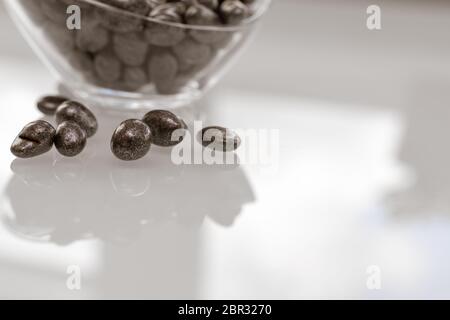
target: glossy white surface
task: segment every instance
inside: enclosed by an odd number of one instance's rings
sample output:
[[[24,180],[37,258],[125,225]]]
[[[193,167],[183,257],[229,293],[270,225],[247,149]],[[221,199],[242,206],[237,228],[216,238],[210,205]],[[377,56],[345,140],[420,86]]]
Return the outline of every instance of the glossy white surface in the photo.
[[[3,105],[0,109],[0,146],[3,155],[0,159],[0,297],[5,298],[302,298],[450,298],[449,260],[450,230],[450,188],[448,138],[450,63],[450,43],[440,41],[449,29],[448,13],[450,7],[437,1],[425,6],[419,2],[392,4],[384,1],[384,30],[375,34],[365,30],[365,3],[346,1],[337,9],[334,1],[280,1],[275,4],[259,36],[222,84],[205,100],[188,112],[207,121],[235,128],[280,129],[278,171],[268,171],[256,165],[246,165],[233,169],[194,166],[176,167],[170,164],[168,152],[155,148],[148,158],[132,164],[124,164],[114,159],[109,151],[109,140],[114,128],[125,116],[99,113],[100,131],[89,143],[87,150],[77,159],[63,159],[54,152],[33,160],[16,160],[7,150],[22,125],[39,117],[34,107],[35,100],[44,93],[54,92],[55,84],[49,74],[30,53],[6,17],[1,16],[2,38],[9,41],[0,54],[0,93]],[[80,266],[82,273],[82,289],[74,292],[66,288],[67,268],[70,264]],[[372,265],[380,266],[381,290],[368,290],[366,269]]]

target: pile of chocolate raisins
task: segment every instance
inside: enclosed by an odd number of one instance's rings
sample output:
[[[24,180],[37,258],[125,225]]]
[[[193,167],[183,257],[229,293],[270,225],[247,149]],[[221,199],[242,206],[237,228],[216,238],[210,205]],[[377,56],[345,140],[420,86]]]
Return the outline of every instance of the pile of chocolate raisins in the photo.
[[[51,150],[54,145],[60,154],[66,157],[74,157],[78,155],[84,150],[88,138],[92,137],[98,130],[98,123],[94,114],[84,105],[61,96],[45,96],[38,101],[37,108],[45,115],[55,117],[57,125],[56,129],[52,124],[44,120],[38,120],[30,123],[23,128],[13,142],[10,149],[15,156],[21,158],[32,158],[44,154]],[[149,112],[141,119],[129,119],[122,122],[113,133],[110,144],[112,153],[119,159],[125,161],[133,161],[143,158],[150,150],[152,144],[162,147],[172,147],[182,142],[188,127],[183,120],[168,110],[154,110]],[[199,142],[205,147],[222,152],[231,152],[237,149],[241,143],[241,139],[234,131],[218,126],[211,126],[201,130],[198,135]]]

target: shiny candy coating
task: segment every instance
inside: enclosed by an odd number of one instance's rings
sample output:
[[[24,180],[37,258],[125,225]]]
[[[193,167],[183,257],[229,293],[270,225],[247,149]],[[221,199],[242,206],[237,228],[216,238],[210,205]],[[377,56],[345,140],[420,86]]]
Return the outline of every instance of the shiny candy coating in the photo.
[[[40,99],[37,103],[37,107],[39,111],[46,115],[53,115],[55,114],[58,107],[63,103],[69,99],[65,97],[61,96],[55,96],[57,95],[53,96],[45,96]]]
[[[16,157],[23,158],[31,158],[45,153],[51,150],[53,143],[56,131],[52,125],[46,121],[38,120],[39,121],[32,122],[25,126],[19,134],[15,139],[11,147],[11,151]]]
[[[93,136],[96,132],[98,128],[97,120],[94,114],[86,107],[80,103],[73,101],[67,101],[58,107],[56,114],[56,120],[58,124],[68,121],[72,121],[78,124],[86,133],[88,138],[89,137]]]
[[[86,132],[76,123],[72,121],[67,121],[60,124],[57,129],[54,141],[55,146],[59,153],[67,157],[73,157],[81,153],[84,149],[86,145],[87,137]]]
[[[178,144],[184,139],[185,133],[187,126],[184,121],[177,116],[171,112],[163,110],[155,110],[148,113],[144,116],[143,120],[150,128],[152,132],[153,136],[153,144],[164,147],[169,147],[174,146]]]
[[[152,133],[149,127],[141,120],[131,119],[121,123],[115,131],[111,140],[111,151],[118,159],[126,161],[132,161],[137,160],[145,156],[149,152],[152,141]]]
[[[199,135],[199,139],[203,146],[216,150],[226,152],[233,151],[239,148],[241,144],[241,138],[233,131],[229,129],[223,127],[217,126],[210,126],[212,127],[207,127],[202,130]]]

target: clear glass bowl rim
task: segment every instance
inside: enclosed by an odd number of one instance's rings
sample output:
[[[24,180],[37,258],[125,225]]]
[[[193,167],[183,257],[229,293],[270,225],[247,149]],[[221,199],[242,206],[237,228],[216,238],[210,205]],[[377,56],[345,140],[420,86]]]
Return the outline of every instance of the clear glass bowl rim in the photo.
[[[143,20],[158,24],[176,27],[188,30],[198,30],[219,32],[224,31],[222,32],[238,31],[249,27],[261,18],[267,11],[270,6],[272,0],[259,0],[260,3],[258,8],[250,18],[245,20],[241,24],[234,26],[212,26],[190,25],[179,23],[163,21],[155,19],[149,17],[134,13],[100,2],[97,0],[80,0],[78,1],[83,2],[118,13],[137,18]]]

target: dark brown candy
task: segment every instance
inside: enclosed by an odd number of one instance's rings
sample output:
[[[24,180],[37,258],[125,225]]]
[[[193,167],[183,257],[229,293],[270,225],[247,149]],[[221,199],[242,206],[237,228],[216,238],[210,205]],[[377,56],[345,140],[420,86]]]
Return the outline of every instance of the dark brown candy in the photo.
[[[65,97],[61,96],[43,96],[37,103],[37,107],[39,111],[46,115],[53,115],[55,114],[58,107],[63,103],[69,99]]]
[[[220,6],[220,13],[222,17],[227,24],[235,25],[240,23],[247,18],[250,14],[249,8],[245,4],[238,0],[224,0]]]
[[[47,152],[52,148],[55,135],[56,131],[53,126],[49,123],[45,121],[40,120],[38,121],[32,122],[23,128],[22,130],[16,138],[13,143],[10,150],[16,156],[20,158],[31,158],[43,154]]]
[[[19,0],[22,8],[34,21],[35,27],[40,28],[49,43],[68,64],[77,77],[91,85],[112,90],[133,91],[142,91],[143,95],[154,91],[159,94],[169,95],[182,93],[188,84],[203,86],[203,82],[208,81],[210,76],[207,66],[225,59],[227,51],[244,39],[238,28],[220,28],[227,25],[235,25],[255,13],[254,0],[99,0],[95,1],[77,0]],[[66,27],[68,16],[67,9],[69,5],[77,5],[82,9],[81,30],[73,30]],[[50,109],[44,114],[52,114]]]
[[[158,6],[162,5],[163,4],[167,3],[167,0],[147,0],[147,2],[149,5],[151,9],[152,10]]]
[[[180,23],[182,22],[182,18],[181,14],[183,14],[183,7],[178,4],[174,3],[166,3],[161,5],[157,6],[150,12],[149,17],[160,21]]]
[[[219,5],[219,0],[197,0],[198,3],[209,8],[209,9],[214,10],[214,11],[218,9]]]
[[[98,0],[98,1],[119,9],[125,10],[124,12],[118,11],[114,11],[108,8],[97,7],[97,16],[102,25],[108,29],[113,31],[127,33],[127,32],[142,31],[144,27],[144,20],[137,18],[129,13],[145,16],[150,12],[151,8],[150,4],[146,1],[142,0]]]
[[[60,124],[57,129],[54,141],[55,146],[59,152],[61,154],[67,157],[73,157],[81,153],[84,149],[86,145],[87,140],[87,136],[85,131],[76,123],[72,121],[67,121]]]
[[[185,16],[186,22],[191,25],[200,25],[204,26],[213,25],[220,25],[220,20],[218,14],[212,10],[205,6],[200,4],[191,5],[186,11]]]
[[[121,160],[128,161],[132,161],[137,160],[145,156],[149,152],[152,141],[152,133],[149,127],[141,120],[130,119],[121,123],[115,131],[111,140],[111,150],[114,155]]]
[[[220,25],[221,23],[219,15],[208,6],[196,3],[188,8],[186,12],[185,17],[187,23],[192,25],[211,26]],[[229,33],[224,31],[210,30],[194,30],[196,29],[190,31],[190,36],[200,43],[210,44],[221,42]],[[202,2],[207,3],[207,0]]]
[[[148,22],[146,32],[145,30],[145,35],[148,42],[153,45],[163,47],[173,46],[185,37],[185,30],[181,27],[164,24],[165,22],[174,23],[181,23],[183,22],[181,14],[183,11],[182,7],[176,3],[167,3],[156,7],[152,10],[149,16],[152,19],[157,20],[161,22]]]
[[[169,147],[174,146],[180,143],[184,138],[187,126],[180,118],[171,112],[163,110],[155,110],[148,113],[144,116],[143,121],[150,127],[153,137],[153,144],[164,147]]]
[[[151,11],[151,7],[148,0],[97,0],[100,2],[107,4],[111,6],[131,12],[142,15],[147,15],[150,9]]]
[[[58,124],[68,121],[72,121],[78,124],[86,133],[88,138],[89,137],[93,136],[96,132],[98,128],[97,120],[94,114],[86,107],[80,103],[73,101],[67,101],[58,107],[56,114],[56,120]]]
[[[227,152],[236,150],[241,144],[241,138],[233,131],[229,129],[218,126],[205,127],[200,133],[199,138],[201,143],[205,147],[220,151]]]

